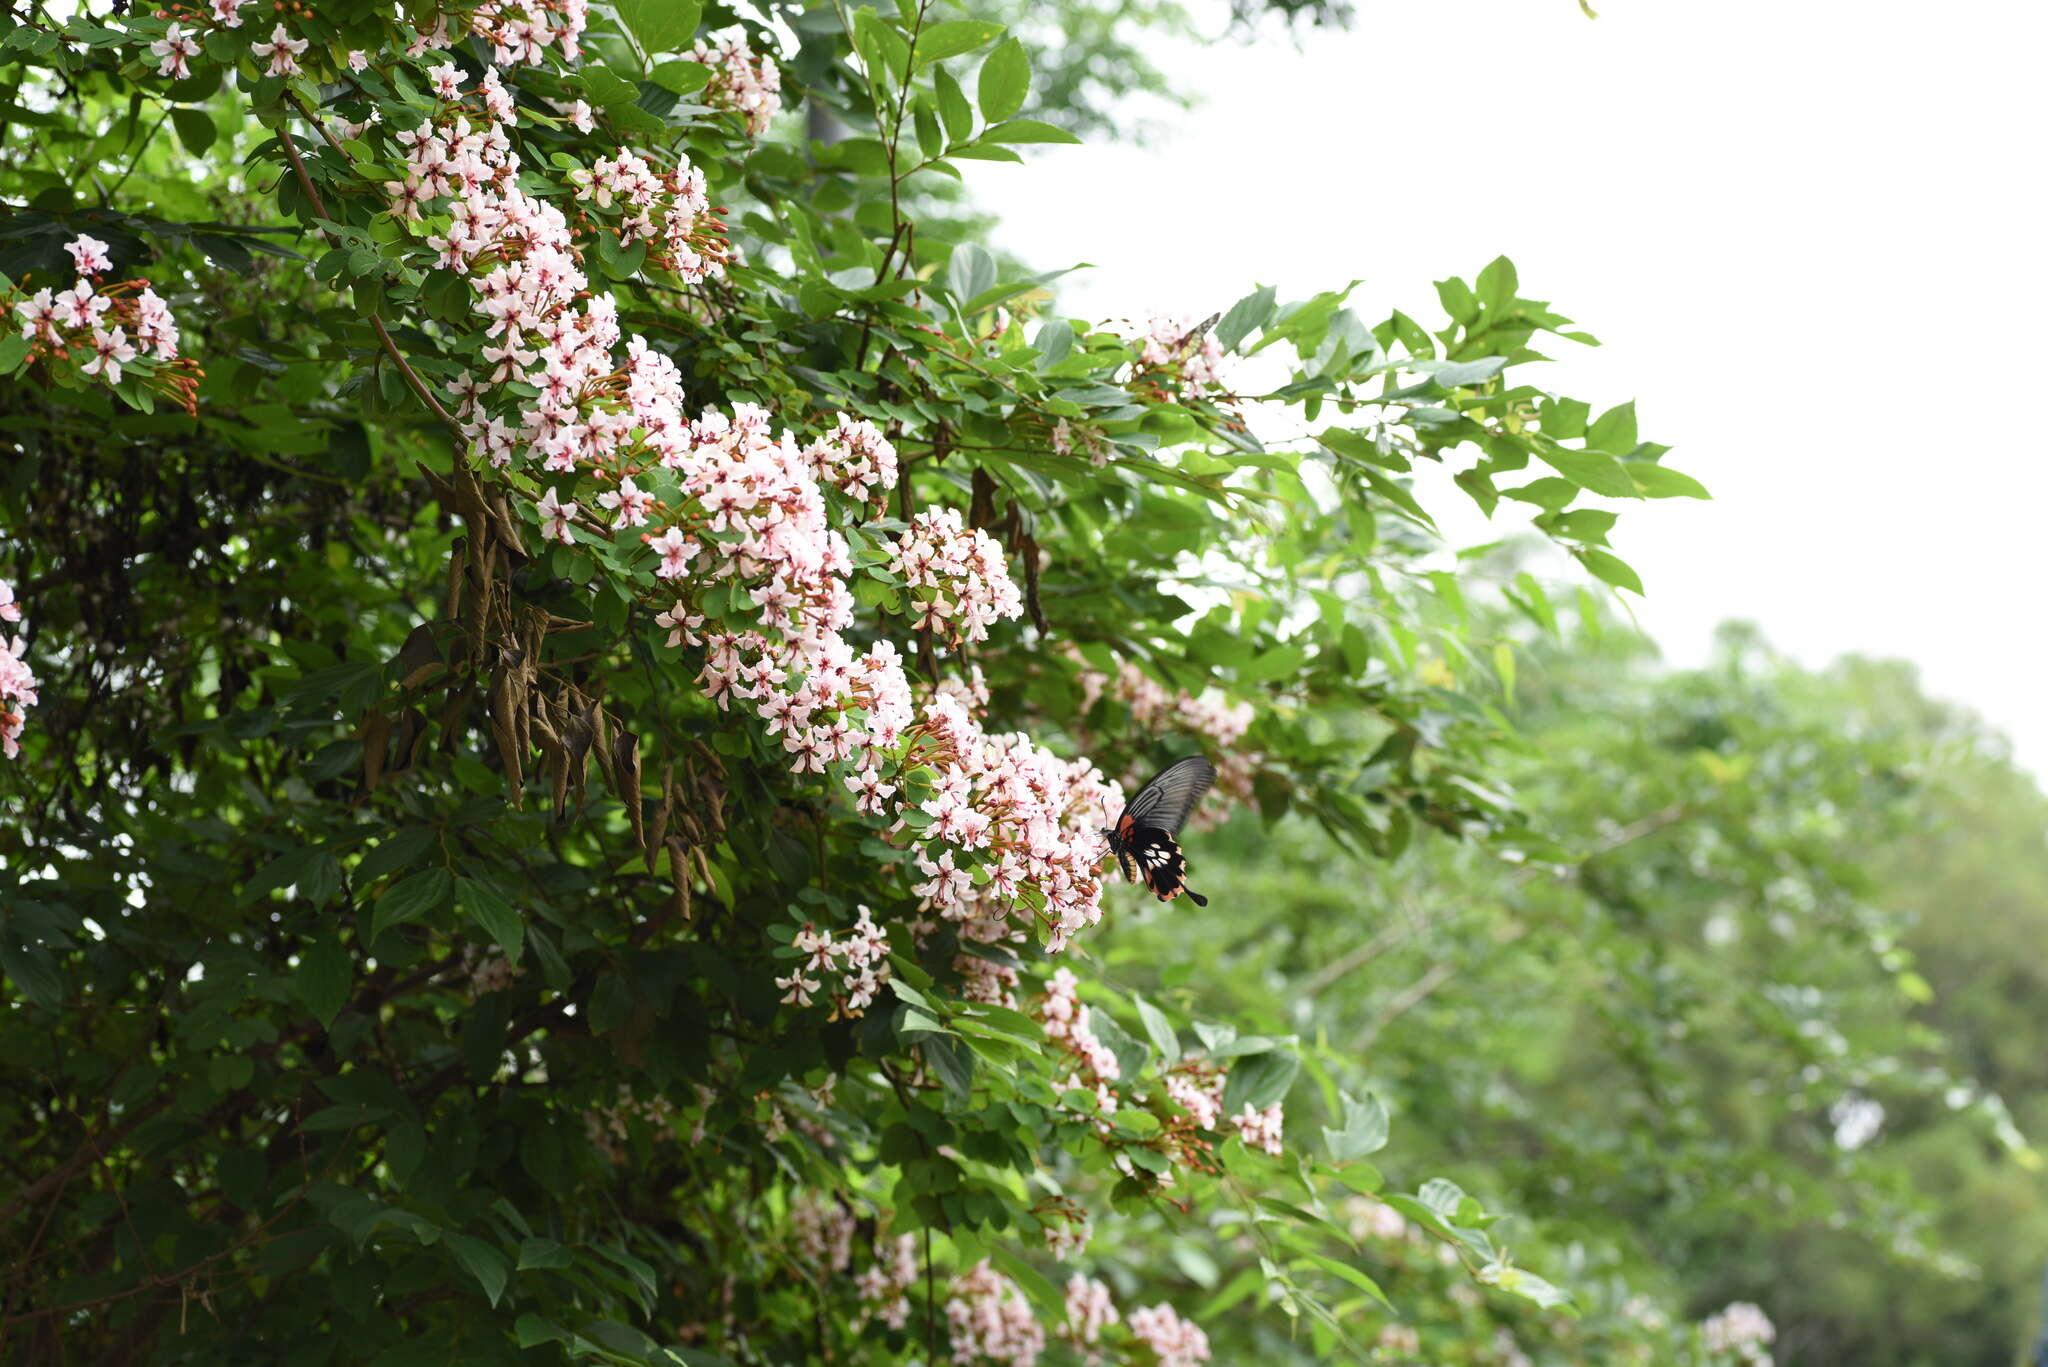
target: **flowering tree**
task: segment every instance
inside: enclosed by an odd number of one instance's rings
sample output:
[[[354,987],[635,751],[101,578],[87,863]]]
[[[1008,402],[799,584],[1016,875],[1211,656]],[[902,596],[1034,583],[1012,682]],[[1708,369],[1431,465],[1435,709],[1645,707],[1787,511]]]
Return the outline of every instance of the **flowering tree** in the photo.
[[[715,15],[652,0],[300,5],[209,4],[5,20],[11,121],[38,131],[7,154],[8,584],[0,692],[9,760],[0,1119],[17,1188],[0,1211],[12,1255],[0,1325],[35,1357],[508,1357],[645,1362],[1206,1360],[1201,1319],[1150,1291],[1142,1261],[1090,1254],[1091,1230],[1164,1219],[1197,1246],[1212,1215],[1233,1211],[1259,1260],[1250,1295],[1307,1325],[1318,1352],[1355,1348],[1347,1310],[1382,1296],[1336,1201],[1393,1211],[1491,1293],[1564,1301],[1496,1242],[1483,1203],[1447,1181],[1385,1181],[1386,1110],[1321,1061],[1300,1086],[1301,1044],[1120,987],[1104,917],[1139,894],[1104,886],[1105,828],[1150,765],[1200,749],[1221,773],[1210,817],[1311,818],[1353,849],[1395,855],[1422,831],[1533,859],[1551,852],[1494,780],[1512,655],[1472,652],[1456,571],[1435,564],[1412,472],[1441,467],[1488,513],[1517,508],[1602,581],[1637,588],[1584,497],[1699,496],[1620,406],[1601,415],[1522,379],[1540,333],[1587,342],[1499,262],[1437,288],[1446,323],[1360,319],[1341,290],[1283,306],[1264,288],[1199,325],[1089,326],[924,204],[928,182],[1068,135],[1024,117],[1029,60],[997,24],[923,4]],[[831,111],[855,136],[806,148],[775,137],[777,111],[797,99]]]

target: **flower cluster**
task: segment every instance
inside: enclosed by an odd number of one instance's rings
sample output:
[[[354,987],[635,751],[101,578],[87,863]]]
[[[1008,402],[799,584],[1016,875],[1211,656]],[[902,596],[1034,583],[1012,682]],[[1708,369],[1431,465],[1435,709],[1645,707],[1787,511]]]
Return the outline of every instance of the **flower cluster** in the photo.
[[[1119,1322],[1120,1315],[1112,1300],[1109,1288],[1101,1281],[1076,1273],[1069,1278],[1064,1287],[1065,1320],[1061,1328],[1061,1336],[1082,1351],[1099,1342],[1102,1330]],[[1098,1354],[1088,1353],[1090,1361],[1098,1360]]]
[[[901,1329],[907,1321],[911,1309],[908,1293],[919,1279],[915,1235],[906,1234],[886,1243],[878,1240],[874,1246],[874,1263],[856,1278],[856,1289],[867,1316],[879,1319],[890,1328]]]
[[[953,967],[961,976],[959,995],[963,1001],[991,1004],[1015,1010],[1018,1004],[1014,991],[1019,982],[1019,974],[1016,969],[978,955],[964,952],[955,956]]]
[[[950,645],[986,641],[990,624],[1022,615],[1023,601],[996,541],[979,528],[967,528],[957,509],[938,509],[919,512],[898,541],[889,568],[910,586],[916,627],[943,637]]]
[[[466,28],[491,45],[493,60],[499,65],[538,65],[552,46],[565,61],[573,62],[581,55],[580,38],[587,24],[588,0],[486,0],[466,16]]]
[[[586,1133],[592,1144],[613,1164],[624,1164],[629,1156],[630,1122],[637,1117],[659,1138],[668,1133],[674,1110],[670,1102],[659,1096],[643,1101],[635,1097],[630,1087],[623,1083],[619,1086],[617,1103],[609,1107],[598,1107],[585,1112]]]
[[[872,423],[841,414],[833,431],[803,449],[817,478],[854,502],[873,502],[879,510],[882,494],[896,485],[899,467],[894,447]]]
[[[857,1221],[852,1212],[836,1201],[819,1198],[807,1190],[799,1193],[792,1204],[791,1215],[794,1241],[799,1251],[814,1263],[829,1272],[843,1272],[851,1265],[852,1241]]]
[[[806,446],[751,404],[686,419],[680,372],[668,357],[622,331],[610,297],[591,293],[564,213],[523,190],[507,126],[517,113],[496,72],[486,72],[469,103],[450,96],[458,73],[441,68],[443,107],[434,119],[396,135],[407,156],[404,178],[384,187],[398,216],[447,212],[449,228],[426,239],[441,268],[468,277],[483,338],[484,369],[456,384],[457,412],[474,455],[499,468],[537,462],[542,471],[597,481],[595,497],[548,487],[537,506],[544,537],[570,544],[591,502],[642,532],[652,579],[675,583],[679,600],[657,616],[672,646],[702,649],[698,685],[721,709],[745,702],[800,774],[836,775],[860,808],[918,842],[919,895],[975,940],[1006,938],[1019,907],[1040,908],[1057,941],[1100,919],[1100,830],[1115,794],[1089,764],[1062,762],[1022,736],[986,736],[956,693],[936,692],[918,708],[896,647],[885,639],[861,650],[845,638],[855,616],[848,541],[828,520],[826,489],[866,503],[898,478],[894,449],[872,425],[849,417]],[[948,510],[921,515],[894,550],[896,569],[922,597],[923,626],[942,626],[957,639],[982,640],[992,622],[1021,613],[1021,598],[993,541]],[[777,982],[788,1003],[806,1005],[836,971],[835,1005],[855,1015],[872,1000],[887,939],[870,922],[850,941],[811,931],[801,966]],[[665,180],[627,152],[576,176],[579,199],[600,212],[618,207],[639,232],[656,230],[664,194],[683,198],[692,223],[700,221],[701,181],[685,166]],[[910,802],[906,780],[930,775],[931,794]],[[706,272],[716,264],[702,254],[686,270]]]
[[[1260,1149],[1272,1156],[1280,1156],[1283,1151],[1283,1106],[1277,1102],[1260,1111],[1247,1103],[1232,1120],[1247,1145]]]
[[[1182,399],[1195,400],[1228,396],[1221,374],[1224,351],[1211,330],[1203,329],[1199,338],[1193,337],[1196,330],[1188,321],[1154,317],[1140,341],[1139,366],[1153,381]]]
[[[820,930],[808,922],[793,939],[792,946],[802,957],[802,962],[787,976],[774,979],[785,1004],[810,1005],[813,994],[823,990],[826,977],[837,977],[832,996],[836,1007],[834,1017],[860,1017],[872,1003],[889,975],[887,960],[889,945],[887,932],[873,921],[869,908],[861,906],[855,927],[846,938],[835,940],[830,929]]]
[[[739,115],[749,135],[757,137],[766,132],[780,105],[780,74],[773,61],[754,53],[742,30],[735,28],[698,42],[685,59],[710,67],[712,75],[701,96],[706,106],[729,110]]]
[[[1068,655],[1081,666],[1077,679],[1083,693],[1082,712],[1088,711],[1105,695],[1129,708],[1133,729],[1144,734],[1190,733],[1204,738],[1217,769],[1216,792],[1224,801],[1198,808],[1191,823],[1197,828],[1216,823],[1231,805],[1247,802],[1252,798],[1252,780],[1262,756],[1237,747],[1253,720],[1254,710],[1249,703],[1227,701],[1213,688],[1199,695],[1161,685],[1133,663],[1122,661],[1113,677],[1089,666],[1075,651]]]
[[[1210,1360],[1210,1347],[1206,1334],[1193,1322],[1181,1319],[1170,1305],[1162,1304],[1132,1311],[1128,1321],[1130,1332],[1155,1352],[1160,1367],[1193,1367]]]
[[[15,304],[22,339],[30,344],[29,358],[77,361],[82,374],[117,386],[129,369],[191,413],[195,411],[199,372],[191,362],[179,360],[179,328],[167,304],[142,278],[102,286],[99,282],[112,268],[108,244],[84,234],[64,245],[79,273],[71,288],[57,293],[46,287]]]
[[[1746,1367],[1771,1367],[1773,1358],[1767,1347],[1776,1337],[1775,1328],[1768,1316],[1756,1305],[1746,1302],[1734,1302],[1700,1323],[1702,1342],[1711,1352],[1731,1354]]]
[[[466,942],[462,951],[462,970],[467,992],[473,1000],[513,985],[522,974],[495,945],[482,947]]]
[[[26,662],[26,640],[18,634],[10,638],[0,629],[0,751],[8,758],[15,758],[19,751],[19,739],[25,724],[25,709],[37,703],[37,679]],[[21,615],[10,584],[0,580],[0,622],[20,623]]]
[[[1093,1233],[1092,1222],[1085,1207],[1071,1197],[1055,1194],[1042,1199],[1034,1205],[1031,1212],[1041,1225],[1048,1250],[1058,1261],[1073,1261],[1085,1252]]]
[[[1169,1099],[1188,1113],[1195,1127],[1202,1130],[1215,1130],[1222,1112],[1222,1095],[1226,1075],[1221,1069],[1198,1061],[1190,1061],[1177,1066],[1166,1078],[1166,1091]]]
[[[604,212],[623,248],[645,241],[650,265],[672,272],[691,283],[718,273],[728,257],[728,245],[708,200],[703,172],[683,157],[675,169],[660,172],[630,149],[621,149],[612,158],[601,158],[590,168],[570,172],[576,200],[586,209]]]
[[[1021,734],[987,735],[956,696],[939,691],[927,701],[904,762],[932,772],[931,796],[916,807],[925,843],[912,857],[924,880],[914,888],[925,906],[955,924],[964,939],[990,943],[1022,934],[1010,919],[1030,888],[1044,901],[1040,916],[1051,932],[1047,948],[1057,953],[1072,935],[1101,919],[1099,866],[1105,848],[1100,832],[1122,797],[1087,760],[1062,761]]]
[[[1011,1367],[1033,1367],[1046,1345],[1046,1337],[1023,1294],[1013,1282],[997,1272],[984,1260],[953,1281],[945,1309],[954,1361],[965,1364],[982,1358]]]

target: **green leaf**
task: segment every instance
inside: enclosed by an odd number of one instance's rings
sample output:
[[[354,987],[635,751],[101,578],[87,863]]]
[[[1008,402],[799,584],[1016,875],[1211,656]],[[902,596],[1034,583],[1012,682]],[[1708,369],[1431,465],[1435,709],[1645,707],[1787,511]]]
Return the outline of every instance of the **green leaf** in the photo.
[[[1311,1252],[1304,1255],[1311,1263],[1338,1276],[1360,1290],[1365,1292],[1390,1310],[1394,1308],[1382,1290],[1372,1278],[1349,1264],[1333,1258]]]
[[[1005,25],[983,20],[954,20],[931,25],[918,33],[914,48],[914,63],[919,66],[970,52],[1005,32]]]
[[[941,66],[934,73],[935,92],[938,108],[950,140],[957,143],[966,141],[972,136],[974,125],[972,106],[955,78]]]
[[[713,74],[709,65],[689,60],[672,60],[656,64],[649,77],[657,85],[678,95],[693,94],[708,85]]]
[[[1057,1318],[1065,1314],[1065,1302],[1062,1293],[1042,1274],[1008,1248],[999,1243],[990,1245],[989,1251],[993,1262],[1007,1274],[1045,1314]]]
[[[17,333],[10,333],[0,339],[0,372],[12,372],[28,354],[30,348],[28,341]]]
[[[1573,553],[1592,573],[1610,585],[1642,595],[1643,591],[1640,579],[1628,564],[1610,553],[1594,548],[1579,548]]]
[[[294,973],[294,984],[298,997],[309,1013],[325,1028],[330,1027],[335,1016],[346,1001],[352,984],[353,972],[350,956],[335,933],[329,932],[309,946],[302,954]]]
[[[1518,274],[1512,261],[1504,255],[1498,257],[1482,270],[1477,278],[1475,294],[1488,309],[1498,310],[1514,298],[1519,287]]]
[[[1576,451],[1541,442],[1536,448],[1537,456],[1573,483],[1593,493],[1614,497],[1635,498],[1641,495],[1635,482],[1616,457],[1597,450]]]
[[[616,0],[616,11],[647,56],[678,50],[694,35],[701,17],[702,0]]]
[[[1323,1128],[1323,1136],[1333,1159],[1340,1163],[1363,1157],[1377,1151],[1386,1145],[1390,1121],[1385,1106],[1376,1094],[1369,1093],[1362,1102],[1344,1093],[1341,1097],[1346,1122],[1341,1130]]]
[[[983,130],[980,140],[985,143],[1008,144],[1031,144],[1042,143],[1079,144],[1081,140],[1069,131],[1041,121],[1028,119],[1012,119]]]
[[[1180,1059],[1182,1050],[1175,1031],[1163,1012],[1142,997],[1134,995],[1132,999],[1144,1029],[1153,1046],[1167,1065]]]
[[[508,1282],[510,1269],[505,1255],[487,1242],[472,1236],[449,1231],[443,1240],[458,1264],[476,1280],[494,1307],[498,1304]]]
[[[171,110],[170,118],[182,144],[195,157],[204,154],[217,138],[217,129],[211,117],[202,109],[179,107]]]
[[[1233,304],[1215,326],[1214,335],[1224,348],[1234,350],[1254,330],[1264,325],[1271,316],[1276,296],[1275,288],[1269,285],[1261,287]]]
[[[1013,37],[999,44],[983,63],[978,77],[977,102],[984,119],[992,123],[1010,118],[1022,107],[1029,87],[1029,60],[1022,42]]]
[[[370,937],[373,943],[388,929],[418,920],[438,908],[453,891],[454,878],[447,869],[429,869],[411,875],[393,885],[376,902]]]
[[[1638,445],[1637,424],[1634,402],[1630,401],[1604,412],[1592,425],[1587,435],[1587,444],[1589,448],[1605,451],[1618,455],[1625,455]]]
[[[522,1271],[537,1269],[561,1269],[573,1266],[573,1259],[568,1249],[553,1240],[544,1238],[526,1238],[521,1245],[516,1269]]]
[[[65,995],[65,980],[53,957],[41,946],[16,940],[11,934],[0,934],[0,966],[24,997],[33,1004],[53,1010],[61,1004]]]
[[[1039,354],[1039,369],[1047,369],[1057,365],[1071,353],[1074,337],[1072,325],[1062,319],[1054,318],[1042,324],[1034,340],[1034,347]]]
[[[458,881],[456,890],[458,903],[464,913],[484,929],[501,948],[512,965],[518,965],[524,941],[524,929],[522,917],[503,897],[483,883],[468,879]]]
[[[995,282],[997,268],[993,255],[977,243],[965,242],[954,247],[947,264],[946,287],[956,300],[964,303],[989,289]]]
[[[1681,472],[1660,465],[1643,462],[1627,462],[1623,467],[1645,497],[1653,498],[1686,497],[1705,500],[1711,498],[1710,492],[1697,481]]]
[[[1284,1097],[1300,1067],[1298,1056],[1291,1051],[1274,1051],[1243,1058],[1232,1065],[1225,1084],[1222,1109],[1226,1118],[1235,1117],[1247,1106],[1261,1111]]]

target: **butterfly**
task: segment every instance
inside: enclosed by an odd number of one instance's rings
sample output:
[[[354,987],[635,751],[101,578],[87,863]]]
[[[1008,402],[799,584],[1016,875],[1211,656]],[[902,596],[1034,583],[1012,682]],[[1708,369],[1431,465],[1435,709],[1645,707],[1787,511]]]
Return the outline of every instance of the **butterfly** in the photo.
[[[1186,860],[1175,838],[1202,795],[1211,787],[1217,771],[1204,757],[1194,756],[1175,762],[1140,788],[1111,828],[1103,832],[1123,874],[1131,881],[1144,884],[1162,901],[1170,901],[1184,891],[1197,906],[1207,906],[1207,899],[1185,887]]]

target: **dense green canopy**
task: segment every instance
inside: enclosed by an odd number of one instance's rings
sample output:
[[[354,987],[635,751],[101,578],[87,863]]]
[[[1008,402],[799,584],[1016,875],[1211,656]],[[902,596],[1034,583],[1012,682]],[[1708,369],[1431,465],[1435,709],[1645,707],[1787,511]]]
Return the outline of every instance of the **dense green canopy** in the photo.
[[[2042,873],[1944,842],[1938,822],[1991,809],[2006,832],[2041,800],[1974,732],[1877,669],[1809,678],[1749,651],[1722,671],[1659,680],[1593,594],[1640,587],[1607,535],[1632,500],[1705,496],[1619,404],[1602,410],[1543,388],[1543,350],[1591,343],[1499,259],[1410,313],[1361,318],[1347,294],[1207,300],[1135,332],[1063,315],[1049,277],[992,254],[947,191],[959,167],[1098,126],[1087,61],[1135,40],[1104,10],[1034,97],[1032,46],[980,13],[931,3],[732,12],[653,0],[208,4],[0,19],[0,285],[16,327],[0,345],[4,525],[0,865],[0,1357],[39,1362],[641,1362],[1760,1361],[1775,1317],[1796,1360],[1999,1361],[2020,1331],[2029,1248],[1978,1243],[2033,1161],[2004,1107],[2037,1065],[2010,1033],[2025,918],[1914,919],[1958,881],[2032,914]],[[1185,840],[1206,910],[1119,882],[1103,837],[1138,779],[1191,752],[1220,771]],[[1448,554],[1419,490],[1456,484],[1515,544]],[[2007,976],[1998,1003],[1957,990],[1990,962]]]

